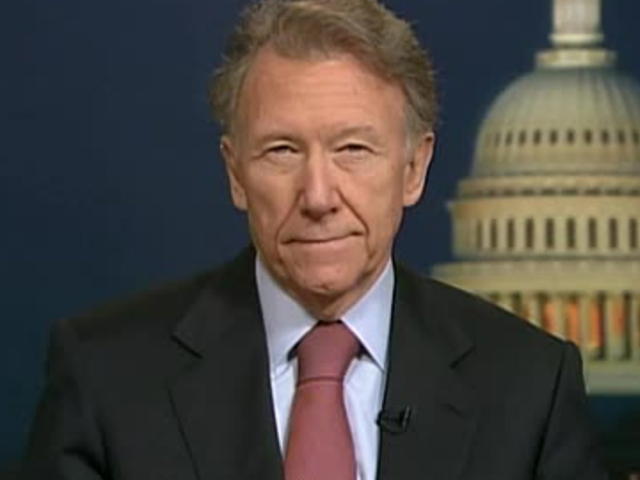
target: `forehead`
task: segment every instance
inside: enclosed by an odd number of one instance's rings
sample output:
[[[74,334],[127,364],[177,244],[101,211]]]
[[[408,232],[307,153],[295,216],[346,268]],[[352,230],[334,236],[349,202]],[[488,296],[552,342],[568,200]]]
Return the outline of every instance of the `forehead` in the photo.
[[[255,124],[261,121],[280,122],[294,121],[298,123],[311,122],[317,126],[319,121],[343,121],[368,119],[368,123],[404,123],[405,98],[402,90],[399,86],[376,74],[361,62],[347,54],[337,54],[330,56],[316,56],[309,59],[293,59],[281,55],[266,46],[258,53],[247,73],[238,101],[237,117],[241,124]]]

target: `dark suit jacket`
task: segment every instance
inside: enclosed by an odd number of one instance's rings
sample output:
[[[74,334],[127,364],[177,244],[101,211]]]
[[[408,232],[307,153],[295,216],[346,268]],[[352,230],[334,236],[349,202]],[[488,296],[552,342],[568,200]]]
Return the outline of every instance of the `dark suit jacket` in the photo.
[[[254,254],[249,252],[214,272],[110,306],[85,317],[61,322],[53,333],[47,385],[35,420],[26,456],[23,478],[31,480],[92,480],[96,479],[157,480],[281,480],[283,475],[273,410],[266,342],[254,278]],[[590,432],[579,354],[574,346],[553,338],[512,315],[474,297],[396,266],[396,283],[390,343],[389,373],[383,408],[391,412],[411,407],[411,418],[404,433],[381,432],[378,480],[525,480],[599,480],[604,478]]]

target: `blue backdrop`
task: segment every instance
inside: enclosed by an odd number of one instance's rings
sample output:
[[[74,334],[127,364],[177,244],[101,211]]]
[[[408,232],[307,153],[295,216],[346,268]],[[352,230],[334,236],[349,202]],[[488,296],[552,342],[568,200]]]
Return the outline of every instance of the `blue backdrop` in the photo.
[[[243,1],[151,0],[55,0],[20,0],[0,5],[0,296],[2,333],[0,337],[0,465],[19,456],[41,384],[47,335],[51,322],[121,294],[197,271],[232,255],[247,242],[243,218],[232,210],[217,148],[217,129],[208,116],[205,85]],[[531,68],[534,51],[547,45],[550,21],[550,0],[419,1],[389,0],[386,4],[413,22],[436,59],[444,109],[436,157],[425,200],[408,214],[398,245],[399,256],[424,271],[432,264],[450,259],[449,221],[444,202],[453,196],[456,181],[468,172],[475,130],[488,103],[511,79]],[[635,24],[640,15],[640,1],[605,2],[605,22],[608,44],[620,52],[622,67],[640,79],[640,31]],[[611,424],[632,406],[640,404],[637,399],[605,399],[594,404],[599,417]]]

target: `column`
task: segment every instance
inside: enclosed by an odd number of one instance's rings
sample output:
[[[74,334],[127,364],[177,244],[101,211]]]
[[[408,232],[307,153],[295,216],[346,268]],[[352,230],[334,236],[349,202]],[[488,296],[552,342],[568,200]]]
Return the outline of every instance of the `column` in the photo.
[[[633,360],[640,361],[640,294],[632,294],[630,300],[630,309],[629,313],[630,331],[631,356]]]
[[[534,244],[534,252],[547,252],[546,243],[546,218],[535,217],[534,220],[535,229],[534,236],[535,239]]]
[[[587,219],[583,216],[576,216],[576,252],[581,253],[585,253],[588,249],[588,236]]]
[[[454,251],[455,255],[459,256],[464,255],[465,244],[466,242],[465,230],[463,220],[452,215],[453,227],[452,235],[454,246]]]
[[[523,301],[529,322],[538,327],[542,326],[541,325],[542,314],[539,295],[535,293],[529,293],[523,296]]]
[[[491,241],[491,220],[484,219],[482,220],[483,224],[483,252],[492,254]]]
[[[456,221],[458,221],[459,235],[460,237],[457,239],[458,243],[458,247],[461,255],[465,257],[469,255],[474,249],[473,244],[474,237],[473,224],[468,218],[461,218]]]
[[[501,307],[511,312],[515,312],[515,293],[498,293],[497,304]]]
[[[582,329],[578,296],[577,294],[566,294],[564,301],[564,313],[566,324],[567,339],[578,345],[581,345],[581,331]]]
[[[517,217],[514,219],[515,223],[515,245],[514,252],[521,253],[526,251],[526,219],[521,217]]]
[[[468,218],[464,218],[462,225],[463,225],[463,236],[464,240],[462,242],[463,247],[462,252],[465,257],[467,256],[475,250],[475,242],[474,222]]]
[[[567,324],[565,312],[565,306],[564,297],[560,294],[555,293],[551,295],[551,300],[553,308],[552,322],[551,333],[563,339],[567,339]]]
[[[616,316],[621,314],[622,302],[622,296],[610,292],[605,295],[604,317],[605,337],[605,354],[608,361],[622,360],[625,355],[624,334],[619,331],[619,326],[615,325],[617,321]]]
[[[495,294],[494,296],[491,292],[483,291],[474,291],[475,295],[476,295],[485,301],[491,303],[495,303]]]
[[[609,238],[609,217],[602,215],[596,215],[597,231],[597,245],[596,252],[611,252]]]
[[[590,294],[581,294],[578,299],[580,323],[580,347],[583,358],[590,360],[597,359],[597,352],[591,344],[591,311],[593,303],[593,296]]]
[[[631,253],[630,236],[630,229],[629,220],[626,218],[620,217],[618,222],[619,238],[619,248],[620,252],[627,254]]]

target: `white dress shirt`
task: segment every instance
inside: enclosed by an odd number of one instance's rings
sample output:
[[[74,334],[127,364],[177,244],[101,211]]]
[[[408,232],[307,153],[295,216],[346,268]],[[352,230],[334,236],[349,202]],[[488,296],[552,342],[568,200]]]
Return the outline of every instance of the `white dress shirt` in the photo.
[[[365,352],[352,361],[345,378],[345,404],[355,446],[358,480],[376,480],[379,443],[379,432],[376,421],[381,408],[386,377],[388,344],[394,284],[394,274],[390,260],[381,275],[365,295],[343,316],[342,320],[358,338]],[[296,385],[297,360],[290,355],[291,350],[315,324],[316,320],[277,284],[258,258],[256,262],[256,272],[257,286],[266,330],[270,364],[271,382],[277,427],[281,451],[284,452],[287,437],[290,412]]]

